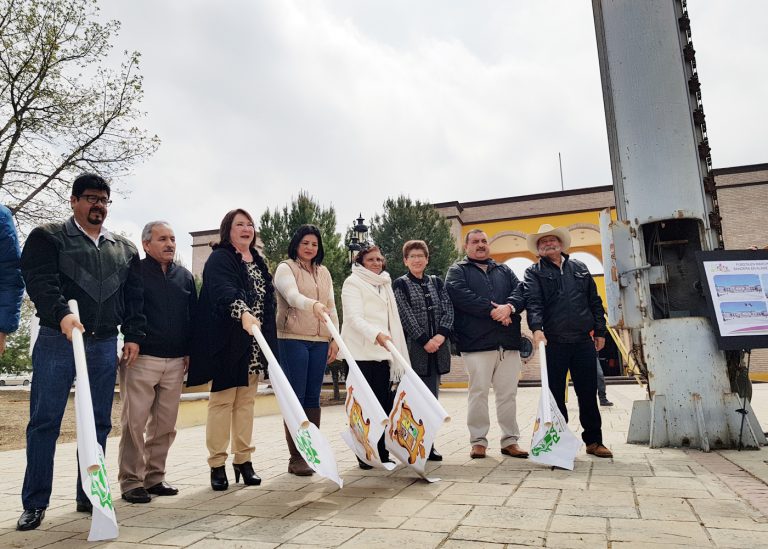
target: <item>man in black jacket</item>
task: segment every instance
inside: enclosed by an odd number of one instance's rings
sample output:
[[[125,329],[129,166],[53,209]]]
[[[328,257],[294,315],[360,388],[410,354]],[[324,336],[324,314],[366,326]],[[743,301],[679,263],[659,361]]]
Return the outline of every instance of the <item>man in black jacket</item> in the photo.
[[[141,345],[141,353],[132,365],[120,368],[120,385],[122,404],[122,433],[119,450],[119,480],[123,499],[131,503],[148,503],[151,499],[150,494],[161,496],[175,496],[179,490],[165,482],[165,465],[168,452],[176,434],[175,427],[184,375],[188,367],[192,320],[197,301],[196,289],[192,274],[183,266],[174,264],[176,248],[175,234],[169,224],[163,221],[155,221],[146,224],[142,232],[142,245],[147,256],[141,261],[144,311],[147,321],[146,335]]]
[[[469,428],[472,458],[484,458],[488,444],[487,435],[490,425],[488,406],[489,389],[493,386],[495,395],[497,419],[502,432],[500,453],[514,457],[526,458],[529,454],[518,446],[519,430],[516,419],[516,394],[522,366],[519,354],[520,342],[520,313],[525,306],[520,282],[508,266],[496,263],[490,256],[490,248],[486,234],[481,229],[473,229],[467,234],[465,240],[466,257],[450,267],[446,277],[446,287],[453,303],[455,314],[454,330],[457,338],[457,344],[469,374],[469,384],[467,422]]]
[[[524,282],[528,324],[534,335],[534,344],[538,349],[539,341],[546,344],[547,372],[551,391],[566,422],[568,417],[565,401],[567,372],[570,370],[579,405],[580,422],[583,429],[582,437],[587,447],[587,453],[600,457],[612,457],[611,451],[602,444],[601,419],[596,397],[597,389],[596,354],[605,344],[606,328],[603,305],[594,281],[585,264],[566,255],[570,244],[569,231],[546,224],[535,233],[527,236],[529,250],[540,257],[539,261],[526,270]]]
[[[32,356],[34,376],[30,399],[30,418],[27,430],[27,465],[22,492],[24,511],[17,523],[17,530],[32,530],[40,525],[49,502],[52,487],[55,446],[75,373],[71,336],[74,329],[83,330],[88,373],[98,443],[105,449],[107,436],[111,428],[111,414],[117,367],[117,332],[120,325],[124,340],[122,362],[129,366],[139,354],[139,343],[144,336],[145,320],[142,311],[142,287],[138,252],[131,242],[103,228],[110,203],[110,185],[96,174],[83,174],[75,179],[70,200],[73,216],[63,223],[51,223],[35,228],[27,238],[21,257],[21,267],[29,295],[36,307],[40,328]],[[77,511],[90,513],[92,506],[83,489],[77,474]],[[78,302],[80,320],[73,314],[68,305],[71,298]]]

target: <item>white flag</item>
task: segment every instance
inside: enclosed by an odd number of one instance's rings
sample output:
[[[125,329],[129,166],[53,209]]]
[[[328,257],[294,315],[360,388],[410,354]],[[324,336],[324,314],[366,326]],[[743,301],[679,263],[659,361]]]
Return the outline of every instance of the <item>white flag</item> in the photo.
[[[450,421],[450,417],[441,404],[390,341],[386,346],[395,359],[404,367],[405,371],[398,386],[393,407],[389,417],[389,427],[386,432],[385,444],[388,449],[398,460],[412,468],[427,481],[434,482],[441,479],[427,477],[425,470],[429,453],[440,427],[446,422]]]
[[[75,407],[78,457],[82,487],[93,506],[92,521],[88,541],[98,541],[118,538],[118,527],[102,449],[97,440],[83,336],[81,332],[75,329],[72,333],[72,339],[77,381],[75,391]],[[70,309],[79,320],[79,312],[76,300],[70,300],[68,304]]]
[[[556,466],[564,469],[573,470],[575,457],[581,447],[582,443],[570,430],[554,399],[549,388],[548,381],[545,346],[542,341],[539,345],[539,353],[541,368],[541,393],[538,410],[537,418],[534,425],[529,460],[546,465]]]
[[[343,481],[339,475],[335,455],[327,440],[322,434],[316,425],[309,421],[290,383],[258,327],[252,325],[252,332],[268,362],[269,378],[285,423],[297,448],[308,465],[321,476],[337,483],[339,487],[343,487]]]
[[[377,445],[386,428],[388,421],[388,417],[369,385],[341,337],[340,334],[327,315],[325,315],[326,324],[338,345],[342,356],[347,362],[349,369],[346,380],[346,387],[347,395],[345,405],[345,410],[347,418],[347,428],[341,434],[342,438],[360,460],[371,466],[388,470],[392,470],[396,465],[390,462],[382,463],[378,450]]]

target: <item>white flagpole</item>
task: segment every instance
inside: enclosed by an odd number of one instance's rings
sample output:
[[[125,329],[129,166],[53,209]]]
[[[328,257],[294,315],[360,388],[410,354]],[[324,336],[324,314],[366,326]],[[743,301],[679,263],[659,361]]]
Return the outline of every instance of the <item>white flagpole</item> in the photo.
[[[550,397],[550,391],[548,383],[547,363],[545,342],[539,342],[539,351],[541,386],[542,389],[541,394],[543,408],[541,421],[544,426],[548,428],[552,425]]]
[[[420,377],[416,376],[419,380],[426,390],[423,394],[428,401],[429,405],[433,407],[438,414],[445,418],[442,420],[447,423],[451,421],[451,418],[440,402],[424,384]],[[405,369],[405,371],[413,372],[413,368],[397,349],[391,341],[387,341],[386,344],[387,348],[393,356]]]
[[[77,381],[75,391],[75,402],[78,458],[82,487],[93,506],[92,519],[88,541],[98,541],[117,538],[119,532],[104,460],[103,450],[98,443],[97,439],[88,371],[87,367],[83,334],[79,329],[72,329],[72,341]],[[75,317],[80,321],[78,304],[75,300],[69,300],[68,305]]]
[[[349,370],[347,377],[347,398],[345,404],[345,411],[348,417],[347,428],[341,435],[344,440],[357,457],[366,463],[375,467],[391,470],[395,467],[394,463],[383,463],[378,453],[377,443],[389,422],[389,418],[368,384],[355,360],[328,314],[323,313],[325,323],[333,338],[337,342],[341,355],[348,364]],[[354,407],[355,401],[360,407],[360,423],[353,425],[355,416]],[[356,391],[353,397],[352,391]]]
[[[269,376],[279,407],[292,438],[297,448],[304,458],[307,464],[320,475],[337,483],[339,487],[343,487],[343,481],[339,475],[335,455],[327,440],[316,426],[310,422],[289,381],[259,328],[254,324],[250,328],[268,362]]]

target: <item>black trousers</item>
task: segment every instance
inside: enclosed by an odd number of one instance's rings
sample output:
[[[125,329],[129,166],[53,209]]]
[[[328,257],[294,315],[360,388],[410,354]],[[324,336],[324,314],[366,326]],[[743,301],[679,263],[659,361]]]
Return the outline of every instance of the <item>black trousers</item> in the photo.
[[[592,339],[576,343],[564,343],[548,342],[546,346],[547,370],[550,388],[557,404],[566,421],[568,421],[568,415],[565,401],[567,372],[570,371],[579,406],[579,418],[583,429],[582,438],[586,445],[594,443],[602,444],[601,419],[597,401],[596,351]]]
[[[386,414],[390,414],[394,401],[394,393],[391,388],[389,362],[387,361],[358,361],[357,363],[364,377],[369,384],[377,399],[382,406]],[[383,434],[377,445],[380,458],[384,462],[389,461],[389,452],[385,447],[384,436]]]

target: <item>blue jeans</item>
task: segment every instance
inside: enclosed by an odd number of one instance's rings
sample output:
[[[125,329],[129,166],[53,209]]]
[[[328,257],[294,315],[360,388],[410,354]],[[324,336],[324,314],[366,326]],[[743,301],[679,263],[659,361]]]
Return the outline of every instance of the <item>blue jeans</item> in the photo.
[[[282,367],[303,408],[320,408],[320,392],[325,371],[329,344],[324,342],[288,339],[278,339],[279,350]]]
[[[43,508],[48,506],[52,488],[54,456],[62,419],[75,375],[75,369],[72,345],[60,331],[41,326],[32,354],[33,372],[30,401],[30,419],[26,431],[27,445],[26,450],[27,464],[22,492],[23,509]],[[98,443],[105,449],[107,437],[111,429],[111,412],[115,385],[117,362],[116,337],[102,339],[85,338],[85,349]],[[89,501],[82,488],[78,470],[77,481],[77,502]]]

